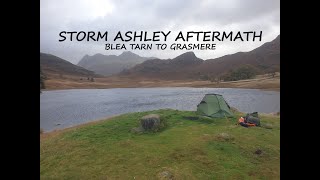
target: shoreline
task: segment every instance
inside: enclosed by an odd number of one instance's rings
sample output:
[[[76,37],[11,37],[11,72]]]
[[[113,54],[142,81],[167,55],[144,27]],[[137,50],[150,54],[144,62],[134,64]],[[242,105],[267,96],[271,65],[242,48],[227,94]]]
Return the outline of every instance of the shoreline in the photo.
[[[73,126],[60,129],[56,129],[51,131],[45,131],[41,133],[40,134],[40,140],[43,139],[45,139],[49,137],[56,136],[62,133],[64,133],[70,131],[74,131],[78,129],[86,126],[93,125],[107,121],[111,120],[114,118],[124,115],[136,113],[140,113],[139,112],[132,112],[131,113],[127,113],[119,114],[111,116],[107,116],[103,118],[96,119],[91,121],[82,123],[83,124],[78,124]],[[274,117],[279,116],[279,117],[281,116],[276,114],[279,112],[273,112],[269,113],[258,113],[262,116],[269,116]],[[167,109],[158,109],[156,110],[153,111],[165,110],[169,110]],[[141,113],[149,112],[151,111],[142,111],[144,112],[140,112]],[[245,112],[235,111],[239,113],[243,113]],[[171,110],[175,110],[173,109],[168,109]],[[194,111],[189,111],[192,112]]]
[[[116,77],[110,77],[96,78],[94,82],[92,82],[85,80],[80,80],[79,77],[70,77],[63,79],[51,78],[46,80],[45,83],[46,89],[42,89],[42,91],[60,90],[75,89],[100,89],[123,88],[160,88],[167,87],[165,88],[176,87],[204,88],[232,88],[253,89],[257,89],[270,91],[280,91],[280,75],[273,78],[266,76],[260,76],[253,79],[240,80],[236,81],[218,82],[212,82],[208,80],[163,80],[140,78]]]
[[[44,92],[55,91],[72,90],[82,90],[99,89],[116,89],[120,87],[115,87],[117,88],[76,88],[60,89],[44,89],[40,91]],[[228,89],[240,89],[257,90],[266,91],[275,92],[279,92],[280,94],[280,88],[263,89],[253,88],[236,88],[228,87]],[[185,87],[181,86],[177,87],[177,86],[174,87],[170,86],[166,87],[162,86],[163,87],[127,87],[129,89],[130,88],[161,88],[214,88],[216,87]],[[217,89],[225,89],[227,88],[215,88]],[[123,88],[127,88],[125,87],[123,87]]]
[[[253,89],[267,91],[271,91],[280,92],[280,88],[256,88],[238,87],[217,87],[199,86],[151,86],[153,87],[147,86],[148,87],[141,86],[143,87],[139,86],[141,87],[115,87],[97,88],[93,87],[75,88],[71,88],[73,87],[60,89],[59,88],[43,89],[40,91],[47,91],[64,90],[82,89],[109,89],[126,88],[179,88],[177,87],[186,88],[213,88],[222,89],[226,88],[239,89]]]
[[[79,124],[69,127],[59,129],[55,129],[50,131],[44,131],[41,133],[40,134],[40,140],[43,139],[54,136],[58,135],[65,132],[75,130],[79,128],[81,128],[88,125],[92,125],[103,122],[103,121],[107,121],[118,116],[123,115],[128,113],[123,113],[125,114],[120,114],[111,116],[107,116],[103,118],[100,118],[89,121],[90,122],[85,122],[81,124]],[[40,129],[42,129],[41,127]]]

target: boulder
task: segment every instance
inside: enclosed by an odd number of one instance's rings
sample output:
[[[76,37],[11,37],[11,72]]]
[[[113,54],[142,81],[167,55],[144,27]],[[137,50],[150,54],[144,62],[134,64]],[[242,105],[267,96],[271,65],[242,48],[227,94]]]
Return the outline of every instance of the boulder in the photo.
[[[156,130],[156,131],[160,129],[161,127],[161,123],[160,116],[157,114],[148,114],[150,115],[143,116],[140,120],[141,127],[145,130]]]

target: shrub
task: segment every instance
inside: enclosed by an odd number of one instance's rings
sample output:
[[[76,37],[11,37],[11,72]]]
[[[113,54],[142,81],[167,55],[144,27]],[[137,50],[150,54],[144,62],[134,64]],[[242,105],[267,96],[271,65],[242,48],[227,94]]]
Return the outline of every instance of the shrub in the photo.
[[[222,77],[224,81],[235,81],[245,79],[249,79],[255,77],[255,76],[257,73],[257,69],[254,67],[250,65],[243,65],[245,66],[241,66],[235,69],[231,70],[226,74]]]

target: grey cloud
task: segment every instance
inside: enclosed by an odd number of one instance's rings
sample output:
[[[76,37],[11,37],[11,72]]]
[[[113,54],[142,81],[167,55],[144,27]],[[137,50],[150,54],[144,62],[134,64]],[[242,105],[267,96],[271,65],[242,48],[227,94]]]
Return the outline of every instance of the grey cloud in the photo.
[[[211,1],[207,0],[200,1],[194,0],[180,0],[176,1],[168,0],[155,0],[157,1],[144,0],[136,1],[128,0],[110,1],[114,8],[111,13],[107,13],[102,17],[91,17],[90,13],[86,12],[86,8],[87,2],[93,3],[102,1],[98,0],[90,1],[82,0],[77,3],[67,3],[63,0],[52,1],[48,0],[41,0],[40,18],[40,39],[41,51],[54,54],[72,62],[76,63],[86,54],[93,54],[97,53],[108,54],[120,54],[120,51],[104,51],[104,42],[68,42],[58,43],[59,32],[64,30],[69,31],[78,31],[82,30],[87,31],[107,31],[111,33],[119,31],[140,30],[146,30],[151,31],[168,29],[174,32],[187,29],[192,29],[191,27],[203,28],[203,30],[238,30],[242,31],[255,30],[262,30],[264,34],[263,42],[241,44],[239,49],[239,43],[221,42],[220,48],[215,51],[199,51],[195,53],[200,57],[205,59],[213,58],[234,52],[240,50],[250,50],[276,37],[280,32],[280,4],[279,0],[218,0]],[[183,53],[183,51],[160,51],[155,50],[151,51],[133,51],[137,54],[147,56],[156,56],[160,58],[168,58]]]

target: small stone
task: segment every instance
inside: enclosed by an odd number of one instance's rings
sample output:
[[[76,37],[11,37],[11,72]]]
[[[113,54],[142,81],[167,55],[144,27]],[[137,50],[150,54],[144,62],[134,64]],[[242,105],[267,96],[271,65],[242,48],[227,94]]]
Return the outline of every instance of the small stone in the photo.
[[[172,180],[173,178],[173,176],[171,172],[167,171],[164,171],[159,173],[160,179],[167,179]]]
[[[258,155],[262,154],[262,150],[258,149],[254,152],[254,153]]]
[[[139,134],[145,131],[144,130],[142,127],[134,127],[136,128],[132,128],[131,131],[132,133],[136,133]]]
[[[272,129],[273,127],[273,125],[271,124],[265,124],[263,127],[267,129]]]
[[[230,135],[226,133],[221,133],[216,136],[218,140],[229,141],[229,140],[233,140],[235,138]]]

